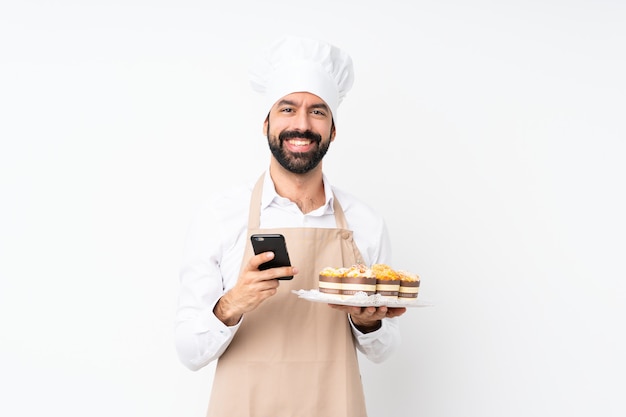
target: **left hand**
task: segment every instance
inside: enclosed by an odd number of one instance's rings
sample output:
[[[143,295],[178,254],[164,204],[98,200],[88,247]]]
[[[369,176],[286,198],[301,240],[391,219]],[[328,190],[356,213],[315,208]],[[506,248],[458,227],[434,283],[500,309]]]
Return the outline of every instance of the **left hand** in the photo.
[[[328,304],[332,308],[350,314],[353,323],[361,332],[366,333],[380,329],[382,319],[396,317],[400,316],[406,312],[406,307],[389,307],[385,306],[375,307],[371,306],[367,307],[358,307],[333,304]]]

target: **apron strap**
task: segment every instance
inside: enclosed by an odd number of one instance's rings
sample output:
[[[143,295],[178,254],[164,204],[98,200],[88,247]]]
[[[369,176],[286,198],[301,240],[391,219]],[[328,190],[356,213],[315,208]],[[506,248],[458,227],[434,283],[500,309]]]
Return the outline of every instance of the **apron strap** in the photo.
[[[333,207],[335,215],[336,225],[337,228],[342,229],[348,229],[347,223],[344,212],[338,200],[334,195],[334,192],[333,194]]]
[[[260,229],[260,213],[265,173],[263,173],[257,181],[253,189],[250,204],[248,223],[248,229]],[[335,216],[336,227],[340,229],[348,229],[347,223],[344,212],[339,202],[333,194],[333,208]]]
[[[260,176],[253,189],[250,204],[248,224],[248,230],[253,229],[260,229],[260,212],[264,179],[265,173]]]

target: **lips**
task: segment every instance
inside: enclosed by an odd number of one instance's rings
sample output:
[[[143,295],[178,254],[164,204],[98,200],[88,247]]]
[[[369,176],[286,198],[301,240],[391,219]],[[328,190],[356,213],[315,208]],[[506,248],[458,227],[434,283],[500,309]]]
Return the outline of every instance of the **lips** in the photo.
[[[297,153],[302,153],[307,152],[313,148],[317,144],[318,143],[307,139],[297,138],[293,139],[284,140],[283,145],[292,152]]]
[[[294,146],[305,146],[310,144],[311,142],[310,140],[300,139],[292,139],[287,141]]]
[[[318,134],[309,130],[307,130],[302,132],[298,131],[284,131],[279,134],[279,139],[281,143],[288,141],[294,145],[304,145],[309,144],[312,142],[321,143],[321,135]],[[310,143],[304,143],[308,141]]]

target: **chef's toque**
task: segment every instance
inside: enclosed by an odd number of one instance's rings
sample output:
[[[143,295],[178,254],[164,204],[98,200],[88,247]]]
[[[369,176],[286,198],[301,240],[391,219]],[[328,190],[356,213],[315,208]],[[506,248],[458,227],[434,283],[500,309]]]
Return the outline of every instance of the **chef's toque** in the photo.
[[[288,36],[272,43],[269,47],[254,63],[250,71],[250,82],[253,89],[264,95],[264,105],[268,112],[277,101],[286,95],[297,92],[309,92],[323,99],[330,108],[335,122],[337,117],[337,108],[353,84],[354,77],[352,60],[348,54],[335,46],[319,40]]]

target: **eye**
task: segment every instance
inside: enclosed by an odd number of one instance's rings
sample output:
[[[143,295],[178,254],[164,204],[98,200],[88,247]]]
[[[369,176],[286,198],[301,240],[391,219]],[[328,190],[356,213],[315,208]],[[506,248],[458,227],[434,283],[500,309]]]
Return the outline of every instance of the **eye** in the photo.
[[[327,114],[323,111],[318,109],[313,109],[311,113],[314,113],[312,114],[320,116],[324,116]]]
[[[289,113],[293,112],[293,109],[289,107],[288,107],[281,109],[280,112],[285,113]]]

